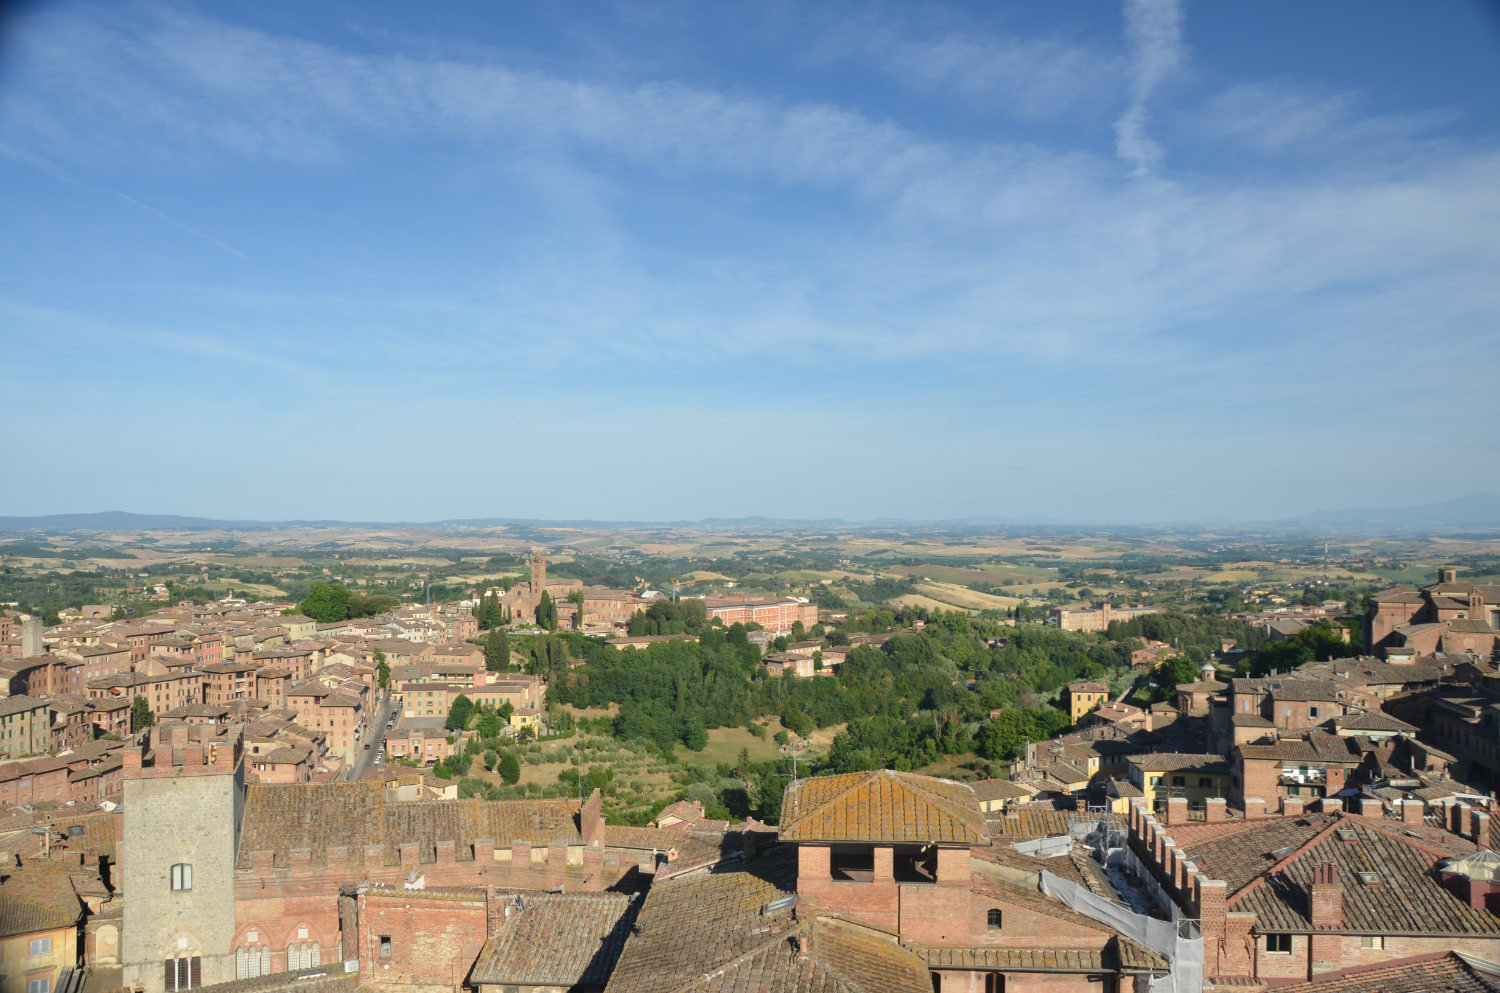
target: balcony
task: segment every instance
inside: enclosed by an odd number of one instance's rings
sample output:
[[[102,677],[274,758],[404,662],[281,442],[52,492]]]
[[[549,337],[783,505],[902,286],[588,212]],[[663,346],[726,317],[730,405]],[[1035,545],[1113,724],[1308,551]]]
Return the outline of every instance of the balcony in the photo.
[[[1281,782],[1302,785],[1326,785],[1326,771],[1322,769],[1291,769],[1283,768],[1281,775]]]

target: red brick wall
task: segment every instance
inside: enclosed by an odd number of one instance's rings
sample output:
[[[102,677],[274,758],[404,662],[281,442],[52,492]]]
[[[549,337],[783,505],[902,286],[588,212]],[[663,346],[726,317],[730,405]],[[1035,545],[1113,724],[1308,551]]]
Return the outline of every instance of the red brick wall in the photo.
[[[487,902],[483,890],[476,893],[477,899],[434,899],[418,891],[371,891],[359,897],[359,929],[360,971],[362,980],[378,987],[435,993],[458,990],[476,959],[488,935]],[[389,958],[380,958],[381,936],[390,937]]]

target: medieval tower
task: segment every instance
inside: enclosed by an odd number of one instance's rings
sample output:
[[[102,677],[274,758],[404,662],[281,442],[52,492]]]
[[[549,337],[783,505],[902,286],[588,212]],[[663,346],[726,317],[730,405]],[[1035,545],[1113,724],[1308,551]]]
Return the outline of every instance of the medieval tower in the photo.
[[[546,590],[546,559],[543,553],[537,551],[532,554],[530,563],[531,567],[530,604],[531,619],[535,621],[542,593]]]
[[[234,869],[245,796],[242,743],[237,729],[220,734],[214,728],[180,726],[152,731],[144,744],[125,749],[123,763],[124,838],[121,877],[128,901],[120,944],[124,986],[152,993],[172,993],[236,979]]]

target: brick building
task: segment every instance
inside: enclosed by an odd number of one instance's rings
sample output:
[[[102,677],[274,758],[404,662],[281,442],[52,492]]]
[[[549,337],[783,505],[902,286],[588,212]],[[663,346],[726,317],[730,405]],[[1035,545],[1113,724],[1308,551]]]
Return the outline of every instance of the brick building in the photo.
[[[1160,612],[1158,608],[1144,607],[1117,607],[1105,602],[1095,607],[1083,608],[1052,608],[1049,614],[1049,621],[1063,631],[1104,632],[1113,621],[1127,621],[1143,616]]]
[[[1380,965],[1394,959],[1459,951],[1492,961],[1500,951],[1500,920],[1470,897],[1471,882],[1486,890],[1491,884],[1446,860],[1475,852],[1474,836],[1489,840],[1488,815],[1476,815],[1465,836],[1421,825],[1421,804],[1416,802],[1416,823],[1387,821],[1374,803],[1372,817],[1334,811],[1303,817],[1300,803],[1289,802],[1289,817],[1164,826],[1138,805],[1130,809],[1129,838],[1132,848],[1186,915],[1202,921],[1205,985],[1260,985],[1312,980],[1344,970]],[[1441,863],[1449,871],[1447,880],[1432,870]]]
[[[795,623],[800,622],[805,630],[817,624],[817,606],[803,598],[760,598],[744,596],[707,598],[703,601],[710,621],[717,618],[727,627],[737,623],[746,624],[755,623],[774,636],[791,634]]]
[[[1459,582],[1457,568],[1445,567],[1438,570],[1438,582],[1419,588],[1398,586],[1373,595],[1365,623],[1365,647],[1386,658],[1397,648],[1405,649],[1407,654],[1428,655],[1439,651],[1450,654],[1472,652],[1487,658],[1493,653],[1500,624],[1500,585]]]
[[[46,752],[50,746],[51,711],[47,700],[24,696],[14,696],[0,699],[0,758],[12,758]]]

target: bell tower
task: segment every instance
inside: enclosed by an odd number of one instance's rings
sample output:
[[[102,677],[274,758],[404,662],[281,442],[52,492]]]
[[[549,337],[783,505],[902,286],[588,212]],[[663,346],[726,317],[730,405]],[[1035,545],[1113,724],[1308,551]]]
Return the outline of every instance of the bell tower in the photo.
[[[530,607],[531,619],[535,621],[542,594],[546,587],[546,562],[545,555],[538,550],[534,550],[528,561],[531,570],[530,593]]]

